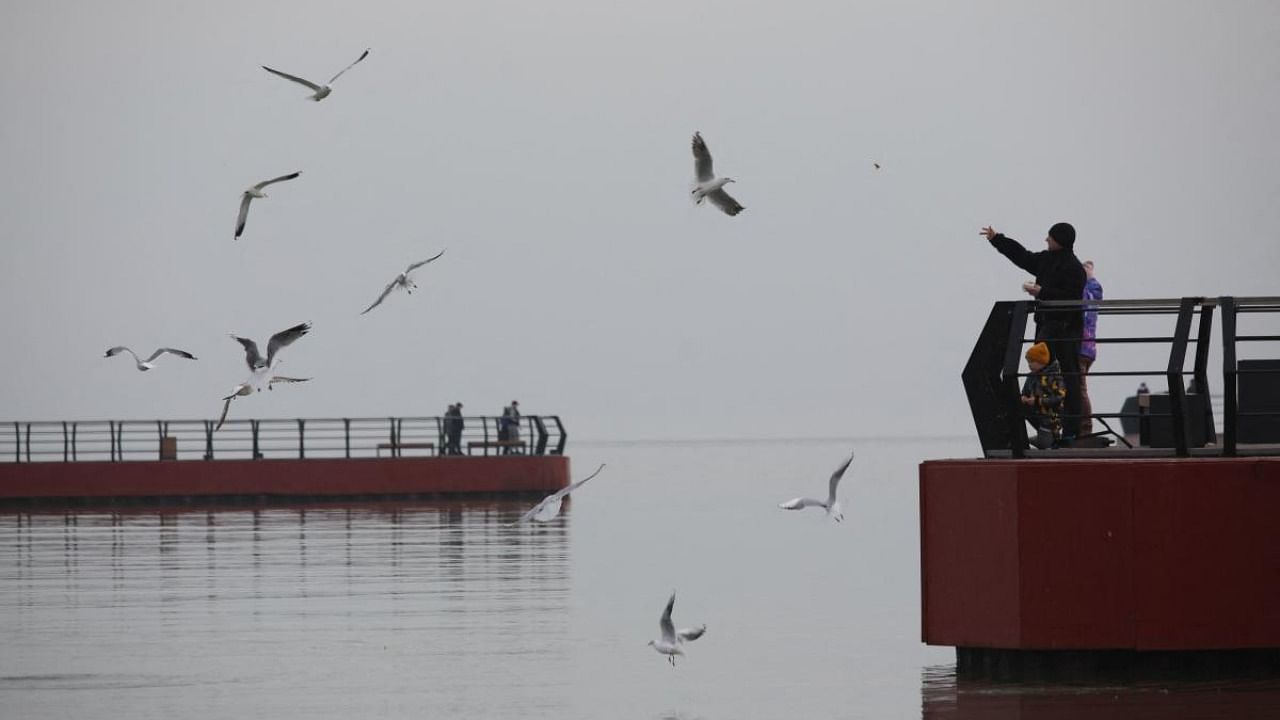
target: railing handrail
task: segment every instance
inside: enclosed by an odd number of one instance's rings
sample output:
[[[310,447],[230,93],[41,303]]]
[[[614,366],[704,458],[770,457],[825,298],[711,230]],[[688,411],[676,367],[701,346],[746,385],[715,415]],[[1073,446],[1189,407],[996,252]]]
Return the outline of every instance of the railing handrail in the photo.
[[[401,457],[406,451],[430,450],[437,454],[445,454],[447,417],[435,415],[378,418],[244,418],[229,420],[217,431],[215,422],[208,419],[175,419],[3,421],[0,425],[0,463],[45,462],[121,461],[128,459],[221,459],[229,456],[259,459],[267,457],[379,457],[385,449],[389,457]],[[552,435],[556,436],[551,454],[563,454],[566,437],[559,415],[521,415],[518,445],[501,445],[502,452],[546,454]],[[468,441],[482,447],[487,455],[500,415],[463,415],[460,442],[470,454]]]
[[[1091,413],[1090,417],[1167,418],[1171,427],[1173,454],[1184,458],[1192,454],[1190,395],[1184,377],[1192,375],[1196,395],[1212,396],[1208,368],[1214,310],[1222,310],[1223,435],[1221,444],[1207,452],[1230,456],[1238,452],[1237,437],[1240,417],[1280,417],[1280,411],[1240,410],[1237,378],[1242,375],[1280,374],[1280,369],[1238,368],[1236,345],[1241,342],[1280,342],[1280,335],[1236,335],[1236,318],[1240,312],[1280,313],[1280,296],[1238,297],[1188,297],[1184,298],[1038,301],[1034,300],[996,302],[962,375],[984,453],[990,456],[1024,457],[1029,450],[1026,425],[1019,398],[1019,379],[1030,374],[1021,371],[1023,347],[1036,339],[1026,337],[1028,319],[1038,312],[1077,312],[1096,309],[1100,314],[1177,315],[1170,335],[1097,337],[1097,343],[1130,343],[1168,345],[1167,363],[1159,370],[1142,371],[1124,369],[1082,373],[1064,371],[1064,375],[1165,377],[1168,387],[1169,412]],[[1207,438],[1216,440],[1211,403],[1205,402],[1204,423]],[[1279,454],[1263,448],[1257,452]],[[1185,367],[1190,353],[1191,369]]]

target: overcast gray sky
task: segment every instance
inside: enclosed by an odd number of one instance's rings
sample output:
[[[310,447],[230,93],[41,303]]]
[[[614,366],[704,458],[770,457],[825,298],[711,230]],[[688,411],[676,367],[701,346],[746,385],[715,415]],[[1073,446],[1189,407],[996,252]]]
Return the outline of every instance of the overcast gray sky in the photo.
[[[287,351],[282,372],[316,380],[237,402],[238,417],[436,415],[459,399],[470,413],[496,413],[514,397],[528,413],[562,414],[573,438],[948,434],[973,432],[958,375],[994,299],[1017,299],[1024,276],[977,235],[986,223],[1038,250],[1053,221],[1075,223],[1080,257],[1095,259],[1108,298],[1277,294],[1280,259],[1280,3],[1256,2],[650,2],[66,2],[9,3],[0,28],[0,146],[2,419],[217,417],[221,396],[247,374],[232,331],[259,339],[303,320],[315,329]],[[746,211],[734,218],[689,204],[690,134],[700,129]],[[111,345],[184,347],[201,357],[195,364],[168,357],[149,374],[101,354]],[[446,256],[419,273],[421,290],[359,315],[401,267],[445,248]],[[300,169],[303,175],[254,204],[244,238],[232,240],[240,191],[256,181]],[[319,104],[260,64],[323,81],[370,47],[373,51]],[[1116,410],[1129,382],[1094,401]]]

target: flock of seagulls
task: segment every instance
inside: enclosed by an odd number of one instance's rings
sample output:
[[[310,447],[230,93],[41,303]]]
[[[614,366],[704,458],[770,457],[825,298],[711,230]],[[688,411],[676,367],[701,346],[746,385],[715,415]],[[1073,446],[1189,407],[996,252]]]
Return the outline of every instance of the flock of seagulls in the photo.
[[[676,666],[676,656],[684,656],[683,645],[698,639],[706,633],[707,627],[705,623],[697,627],[676,630],[672,618],[675,596],[673,591],[659,619],[660,638],[647,642],[657,652],[666,656],[672,667]],[[844,519],[837,495],[838,485],[854,459],[853,451],[832,474],[828,484],[828,496],[826,500],[798,497],[779,504],[782,509],[797,510],[809,507],[820,507],[825,509],[827,517],[838,523]],[[513,525],[531,522],[549,522],[560,515],[563,500],[598,475],[606,466],[602,464],[588,476],[546,497],[529,510],[523,513]]]
[[[220,429],[226,420],[232,401],[281,383],[302,383],[312,379],[279,375],[280,352],[310,331],[310,322],[295,325],[272,335],[268,342],[265,358],[254,340],[230,334],[244,349],[249,376],[222,398],[223,406],[215,430]],[[694,181],[690,195],[696,206],[708,201],[728,216],[736,216],[746,208],[724,189],[727,184],[735,182],[732,177],[716,177],[711,153],[700,132],[694,132],[691,143],[694,162]],[[676,595],[673,591],[659,620],[660,637],[647,643],[659,653],[665,655],[674,669],[676,656],[683,656],[682,644],[697,640],[705,634],[707,625],[677,630],[671,620]],[[598,475],[605,468],[603,464],[590,475],[548,496],[519,517],[517,524],[531,522],[546,523],[559,516],[564,499]],[[798,497],[780,504],[782,509],[795,510],[811,507],[822,507],[830,519],[840,522],[843,516],[837,496],[838,484],[853,460],[852,453],[830,477],[827,500]],[[296,179],[301,175],[301,170],[256,183],[242,192],[234,236],[237,240],[243,235],[252,201],[266,198],[265,189],[271,185]],[[367,48],[356,60],[337,73],[324,85],[262,65],[267,72],[304,86],[312,92],[308,99],[318,102],[332,94],[332,86],[342,75],[367,58],[371,51]],[[444,255],[444,250],[432,257],[410,264],[387,285],[375,301],[359,314],[364,315],[380,305],[397,288],[409,294],[418,287],[413,278],[413,272]],[[198,359],[190,352],[168,347],[158,348],[144,361],[127,346],[115,346],[106,351],[106,359],[127,351],[132,356],[139,371],[150,371],[159,357],[166,354],[192,360]]]
[[[278,352],[307,333],[311,327],[311,323],[302,323],[277,333],[270,338],[265,359],[254,341],[232,334],[233,338],[243,346],[250,375],[222,399],[222,410],[215,429],[220,429],[225,422],[232,401],[272,387],[279,383],[295,383],[308,382],[311,378],[292,377],[276,374],[279,363]],[[253,200],[267,198],[266,188],[272,185],[293,180],[302,175],[300,170],[288,174],[257,182],[242,192],[235,227],[234,238],[238,240],[244,235],[250,208]],[[340,71],[324,84],[318,84],[297,76],[262,65],[267,72],[305,86],[313,92],[308,98],[317,102],[332,94],[332,85],[344,74],[369,56],[370,50],[366,49],[358,58]],[[442,251],[436,255],[425,260],[411,264],[388,284],[376,301],[359,314],[364,315],[383,302],[394,289],[399,288],[410,294],[418,287],[411,273],[444,255]],[[105,351],[106,359],[126,351],[133,356],[138,371],[151,371],[160,355],[169,354],[193,360],[197,358],[191,353],[173,348],[160,348],[144,361],[126,346],[117,346]]]

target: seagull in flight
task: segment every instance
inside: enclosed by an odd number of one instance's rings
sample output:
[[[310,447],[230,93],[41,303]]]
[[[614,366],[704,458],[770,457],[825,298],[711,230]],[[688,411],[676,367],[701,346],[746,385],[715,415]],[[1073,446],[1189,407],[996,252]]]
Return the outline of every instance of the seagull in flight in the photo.
[[[214,430],[219,429],[225,421],[231,401],[237,397],[247,396],[266,387],[269,391],[275,383],[295,383],[307,381],[311,378],[297,378],[274,375],[274,371],[280,365],[279,351],[307,333],[311,327],[311,323],[302,323],[272,335],[268,343],[267,358],[262,357],[256,343],[252,340],[231,334],[232,338],[239,342],[245,349],[246,362],[252,374],[247,379],[232,389],[231,393],[222,399],[224,404],[220,418]]]
[[[734,178],[724,177],[717,178],[714,173],[711,154],[699,132],[695,132],[692,141],[692,148],[695,161],[695,183],[691,193],[696,205],[701,205],[704,199],[708,199],[723,212],[734,217],[745,208],[722,188],[728,183],[735,182]]]
[[[235,238],[238,239],[244,231],[250,204],[253,198],[264,198],[268,196],[262,191],[265,187],[278,182],[295,179],[300,175],[300,171],[260,182],[243,191],[236,225]]]
[[[315,93],[308,98],[317,102],[329,96],[332,91],[331,85],[344,73],[369,56],[370,49],[366,49],[356,60],[334,76],[325,85],[318,85],[302,78],[279,71],[266,66],[261,67],[271,73],[307,87]]]
[[[419,287],[412,280],[411,273],[420,267],[437,259],[444,254],[444,249],[438,254],[425,260],[411,264],[390,283],[385,288],[379,297],[367,308],[360,314],[364,315],[383,302],[392,291],[398,287],[403,289],[410,294]]]
[[[559,515],[564,498],[600,473],[606,465],[602,464],[597,470],[587,477],[564,488],[545,498],[532,508],[526,512],[518,519],[516,523],[524,523],[529,521],[548,522]]]
[[[838,522],[842,521],[843,516],[840,504],[837,498],[837,488],[843,476],[853,460],[854,455],[851,451],[850,456],[840,465],[830,477],[828,498],[824,501],[805,497],[798,497],[779,504],[780,509],[797,510],[809,507],[820,507],[825,509],[827,515]]]
[[[156,350],[144,361],[139,358],[136,353],[129,348],[124,346],[116,346],[107,350],[104,356],[106,358],[112,357],[122,352],[127,352],[133,356],[136,364],[137,370],[145,372],[155,367],[155,362],[161,355],[168,354],[172,354],[184,358],[192,360],[197,360],[195,356],[188,352],[178,349],[163,347]]]
[[[675,655],[685,655],[679,646],[685,642],[698,639],[706,632],[706,624],[696,628],[688,628],[677,631],[674,627],[671,616],[675,599],[675,592],[673,591],[666,605],[659,624],[661,636],[659,640],[652,640],[647,643],[657,651],[668,656],[668,660],[675,668]]]

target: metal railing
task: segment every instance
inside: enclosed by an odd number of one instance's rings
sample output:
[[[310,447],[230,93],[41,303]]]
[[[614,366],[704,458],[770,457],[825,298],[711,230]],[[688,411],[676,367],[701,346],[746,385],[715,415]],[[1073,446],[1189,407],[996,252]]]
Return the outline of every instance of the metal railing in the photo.
[[[1280,360],[1271,367],[1240,368],[1239,351],[1243,344],[1280,343],[1280,334],[1240,334],[1236,331],[1242,314],[1280,316],[1280,297],[1188,297],[1184,298],[1088,301],[1000,301],[994,306],[961,376],[984,453],[987,457],[1066,456],[1079,454],[1031,449],[1020,397],[1024,348],[1037,339],[1027,337],[1028,318],[1037,312],[1048,314],[1096,310],[1099,316],[1098,347],[1141,346],[1163,348],[1161,366],[1086,372],[1091,386],[1096,378],[1137,377],[1164,377],[1168,393],[1158,393],[1168,410],[1149,410],[1149,404],[1136,413],[1093,412],[1088,415],[1110,431],[1107,418],[1139,419],[1145,432],[1156,421],[1171,428],[1172,446],[1153,453],[1151,448],[1135,448],[1147,454],[1192,455],[1280,455],[1280,432],[1275,439],[1242,450],[1239,440],[1242,419],[1280,418],[1280,408],[1241,410],[1241,403],[1260,405],[1240,393],[1240,375],[1271,375],[1280,383]],[[1218,439],[1209,397],[1211,390],[1209,363],[1215,310],[1222,313],[1221,349],[1223,388],[1223,434]],[[1105,316],[1141,316],[1168,330],[1160,334],[1103,334]],[[1270,361],[1249,361],[1254,365],[1265,365]],[[1129,441],[1115,432],[1124,446]]]
[[[422,417],[228,420],[216,433],[213,420],[139,420],[12,422],[0,424],[0,463],[156,460],[179,460],[394,457],[446,455],[446,417]],[[466,416],[459,444],[462,455],[512,452],[539,455],[563,455],[568,436],[558,416],[523,415],[520,422],[519,443],[498,443],[501,418],[492,416]]]

